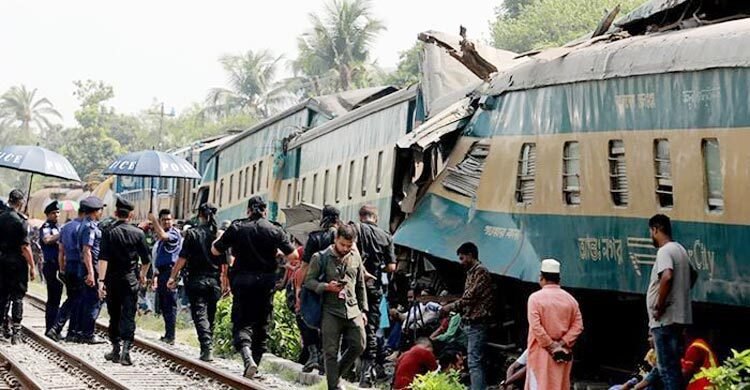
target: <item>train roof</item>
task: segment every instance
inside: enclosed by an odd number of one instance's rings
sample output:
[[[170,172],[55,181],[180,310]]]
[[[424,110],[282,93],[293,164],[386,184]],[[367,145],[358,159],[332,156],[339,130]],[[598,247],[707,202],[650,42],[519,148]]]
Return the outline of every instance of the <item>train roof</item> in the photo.
[[[340,92],[339,93],[309,98],[291,107],[256,124],[239,134],[229,142],[226,142],[217,149],[217,153],[227,148],[233,144],[275,123],[300,111],[307,108],[314,110],[323,114],[332,119],[342,115],[361,106],[397,90],[394,86],[380,86]]]
[[[400,90],[361,107],[350,112],[307,131],[294,138],[289,144],[288,148],[293,149],[301,145],[333,131],[341,127],[378,112],[416,97],[418,90],[418,84],[413,86]]]
[[[696,28],[634,36],[622,31],[600,36],[574,46],[548,49],[529,56],[531,60],[494,76],[488,91],[488,95],[498,95],[511,91],[530,89],[553,85],[632,76],[673,72],[695,71],[716,68],[746,67],[750,65],[750,19],[739,19]]]

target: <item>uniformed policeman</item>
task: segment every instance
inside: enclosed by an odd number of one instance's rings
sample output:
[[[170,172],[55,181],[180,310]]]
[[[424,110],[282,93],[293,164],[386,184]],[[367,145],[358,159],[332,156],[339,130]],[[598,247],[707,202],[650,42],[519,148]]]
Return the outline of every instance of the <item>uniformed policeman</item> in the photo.
[[[176,323],[177,307],[177,293],[167,288],[168,279],[177,260],[180,252],[182,241],[182,237],[178,229],[173,226],[173,218],[169,209],[163,209],[159,211],[158,220],[151,212],[148,217],[154,229],[154,236],[158,241],[156,245],[156,252],[154,261],[155,269],[154,273],[157,279],[157,294],[159,301],[159,308],[164,318],[165,326],[165,334],[160,340],[168,344],[174,344]]]
[[[59,265],[59,248],[58,244],[60,233],[58,222],[58,218],[60,213],[58,202],[55,200],[46,206],[44,212],[47,219],[41,227],[40,232],[39,242],[42,252],[44,261],[42,270],[47,287],[47,298],[45,310],[46,333],[50,330],[55,323],[61,300],[63,288],[62,282],[58,279]]]
[[[340,211],[335,207],[327,204],[323,209],[321,214],[320,229],[310,233],[306,242],[302,259],[302,264],[300,273],[304,276],[300,279],[304,280],[310,262],[314,254],[327,248],[333,244],[336,230],[340,224]],[[324,366],[323,357],[321,351],[321,341],[319,331],[315,329],[308,327],[301,318],[301,315],[297,315],[297,321],[305,347],[308,349],[309,357],[303,368],[303,372],[310,372],[315,369],[319,369],[323,373]],[[296,290],[297,297],[299,297],[302,286],[296,286]]]
[[[4,310],[3,317],[7,316],[8,301],[12,309],[11,319],[12,325],[11,343],[17,344],[22,342],[21,333],[21,323],[23,315],[23,298],[26,293],[29,279],[35,280],[35,268],[29,240],[29,230],[26,216],[21,213],[25,203],[23,192],[15,188],[9,195],[8,204],[12,209],[0,214],[0,266],[2,270],[0,274],[0,307]]]
[[[368,316],[366,329],[366,347],[361,360],[360,373],[360,387],[369,387],[373,384],[375,377],[384,377],[384,370],[378,362],[379,354],[376,334],[380,325],[380,305],[383,294],[383,272],[391,273],[395,271],[396,265],[396,259],[392,236],[377,225],[378,219],[377,208],[372,205],[366,204],[360,208],[359,213],[360,223],[355,224],[358,231],[358,237],[357,246],[363,260],[366,272],[366,284],[368,308]]]
[[[66,322],[70,321],[66,341],[75,342],[80,338],[80,332],[78,328],[78,318],[80,314],[80,297],[85,285],[84,280],[86,273],[81,259],[81,255],[77,237],[78,230],[84,218],[84,212],[79,208],[78,217],[64,224],[60,230],[59,249],[59,259],[60,275],[65,284],[66,300],[59,310],[55,323],[45,335],[53,340],[58,341]]]
[[[130,355],[135,331],[135,318],[137,307],[139,283],[145,285],[146,274],[150,265],[151,255],[145,239],[145,232],[129,223],[133,214],[134,206],[125,199],[117,198],[115,215],[117,220],[102,233],[101,250],[98,267],[100,278],[98,282],[99,296],[106,297],[107,307],[109,314],[109,338],[112,345],[112,351],[104,355],[106,360],[125,365],[133,365]],[[140,268],[138,262],[139,258],[141,263]],[[122,350],[120,345],[122,340]]]
[[[98,274],[97,268],[100,251],[102,233],[98,226],[98,222],[102,215],[102,210],[105,206],[100,198],[93,196],[89,196],[80,202],[80,206],[85,214],[77,233],[77,241],[85,271],[84,286],[82,290],[79,304],[80,310],[78,320],[78,326],[80,333],[79,342],[87,344],[99,344],[107,342],[94,334],[96,320],[100,314],[101,302],[97,288]]]
[[[279,265],[276,259],[279,250],[292,262],[298,259],[297,252],[282,229],[274,225],[266,219],[267,209],[265,201],[259,196],[252,196],[248,202],[248,218],[235,221],[213,245],[211,251],[217,257],[230,249],[235,258],[229,273],[231,288],[233,295],[232,316],[234,347],[242,355],[245,367],[244,376],[250,378],[257,372],[257,365],[266,349],[268,325],[272,311],[273,290],[276,282],[276,272]]]
[[[168,287],[173,290],[177,288],[177,283],[180,272],[184,268],[187,274],[185,283],[186,291],[190,304],[192,318],[195,326],[201,349],[200,359],[209,362],[213,360],[212,355],[213,329],[217,303],[222,294],[221,281],[227,270],[226,255],[218,256],[211,254],[211,247],[217,236],[218,226],[215,217],[217,210],[211,203],[204,203],[198,209],[199,226],[189,229],[186,233],[178,260],[171,273],[168,283]]]

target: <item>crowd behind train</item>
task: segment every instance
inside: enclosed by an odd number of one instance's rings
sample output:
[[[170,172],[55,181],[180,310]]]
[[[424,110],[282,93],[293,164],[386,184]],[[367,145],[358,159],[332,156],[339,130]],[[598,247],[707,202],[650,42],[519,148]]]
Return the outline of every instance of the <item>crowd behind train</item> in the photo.
[[[219,297],[232,293],[232,343],[244,362],[244,377],[255,377],[267,344],[274,292],[285,288],[289,308],[296,314],[304,351],[301,357],[306,373],[316,370],[325,375],[328,389],[341,389],[341,376],[367,387],[387,381],[396,389],[407,389],[418,375],[433,371],[454,372],[471,390],[488,388],[485,370],[489,326],[494,322],[494,294],[503,292],[480,261],[478,246],[468,241],[457,248],[456,255],[466,274],[464,291],[456,299],[409,284],[406,291],[399,291],[393,283],[397,260],[391,235],[377,226],[378,210],[369,204],[360,208],[359,221],[343,222],[336,207],[324,206],[319,228],[303,240],[288,234],[281,226],[267,219],[267,204],[257,195],[248,200],[247,217],[220,227],[215,218],[217,209],[208,202],[199,206],[197,219],[181,233],[167,209],[137,224],[132,221],[134,205],[118,197],[113,217],[102,218],[102,199],[92,196],[80,201],[79,217],[60,225],[58,203],[54,200],[44,210],[47,217],[37,236],[44,261],[42,267],[47,286],[46,335],[53,340],[80,343],[105,343],[93,332],[103,301],[109,313],[109,341],[113,349],[102,358],[125,365],[133,365],[132,349],[140,293],[154,274],[158,299],[165,325],[164,343],[174,343],[178,284],[183,283],[201,349],[199,359],[212,362],[213,325]],[[690,292],[696,278],[684,247],[672,240],[671,223],[666,215],[655,215],[647,223],[657,254],[646,295],[651,349],[633,377],[612,389],[703,389],[710,386],[700,369],[716,366],[717,360],[708,342],[691,331],[692,315]],[[498,388],[570,389],[574,345],[583,331],[583,318],[575,297],[561,288],[561,263],[554,259],[543,259],[539,279],[540,289],[528,297],[528,336],[526,350],[509,367]],[[23,300],[29,280],[35,280],[36,270],[22,192],[13,189],[0,215],[0,306],[4,336],[14,344],[22,343]],[[147,234],[157,241],[150,249]],[[63,287],[66,292],[66,301],[60,305]]]

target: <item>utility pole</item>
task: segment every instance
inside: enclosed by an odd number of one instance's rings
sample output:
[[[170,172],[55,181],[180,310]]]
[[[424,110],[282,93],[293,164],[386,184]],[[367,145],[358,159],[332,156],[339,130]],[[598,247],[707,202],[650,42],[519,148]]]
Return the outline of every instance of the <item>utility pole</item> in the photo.
[[[173,108],[170,113],[165,113],[165,106],[162,101],[159,106],[160,108],[158,112],[149,112],[149,114],[154,115],[159,115],[160,118],[159,129],[157,148],[160,151],[162,151],[163,145],[163,133],[164,117],[167,116],[172,117],[176,116]]]

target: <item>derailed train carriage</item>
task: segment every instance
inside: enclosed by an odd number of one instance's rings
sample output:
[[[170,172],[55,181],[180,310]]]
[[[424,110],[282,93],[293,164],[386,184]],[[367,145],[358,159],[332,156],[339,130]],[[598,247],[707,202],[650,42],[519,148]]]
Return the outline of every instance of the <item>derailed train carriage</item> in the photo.
[[[650,239],[646,221],[657,212],[672,217],[674,238],[685,246],[700,277],[693,291],[696,326],[710,335],[719,351],[750,346],[750,339],[745,328],[750,309],[750,258],[746,248],[750,238],[750,206],[745,198],[750,183],[748,127],[750,123],[750,19],[744,19],[749,5],[714,1],[652,1],[624,18],[608,33],[561,48],[550,49],[528,55],[529,61],[494,76],[479,100],[479,109],[461,129],[461,136],[451,152],[447,168],[433,179],[413,214],[397,229],[395,242],[428,259],[454,259],[456,248],[464,241],[477,242],[482,260],[494,274],[501,275],[501,294],[505,299],[501,316],[506,327],[515,324],[515,341],[524,341],[525,299],[539,277],[540,258],[552,257],[561,260],[563,284],[580,298],[587,329],[580,349],[591,370],[607,366],[627,367],[645,346],[646,311],[643,297],[656,252]],[[441,130],[424,128],[398,144],[423,156],[440,147]]]

